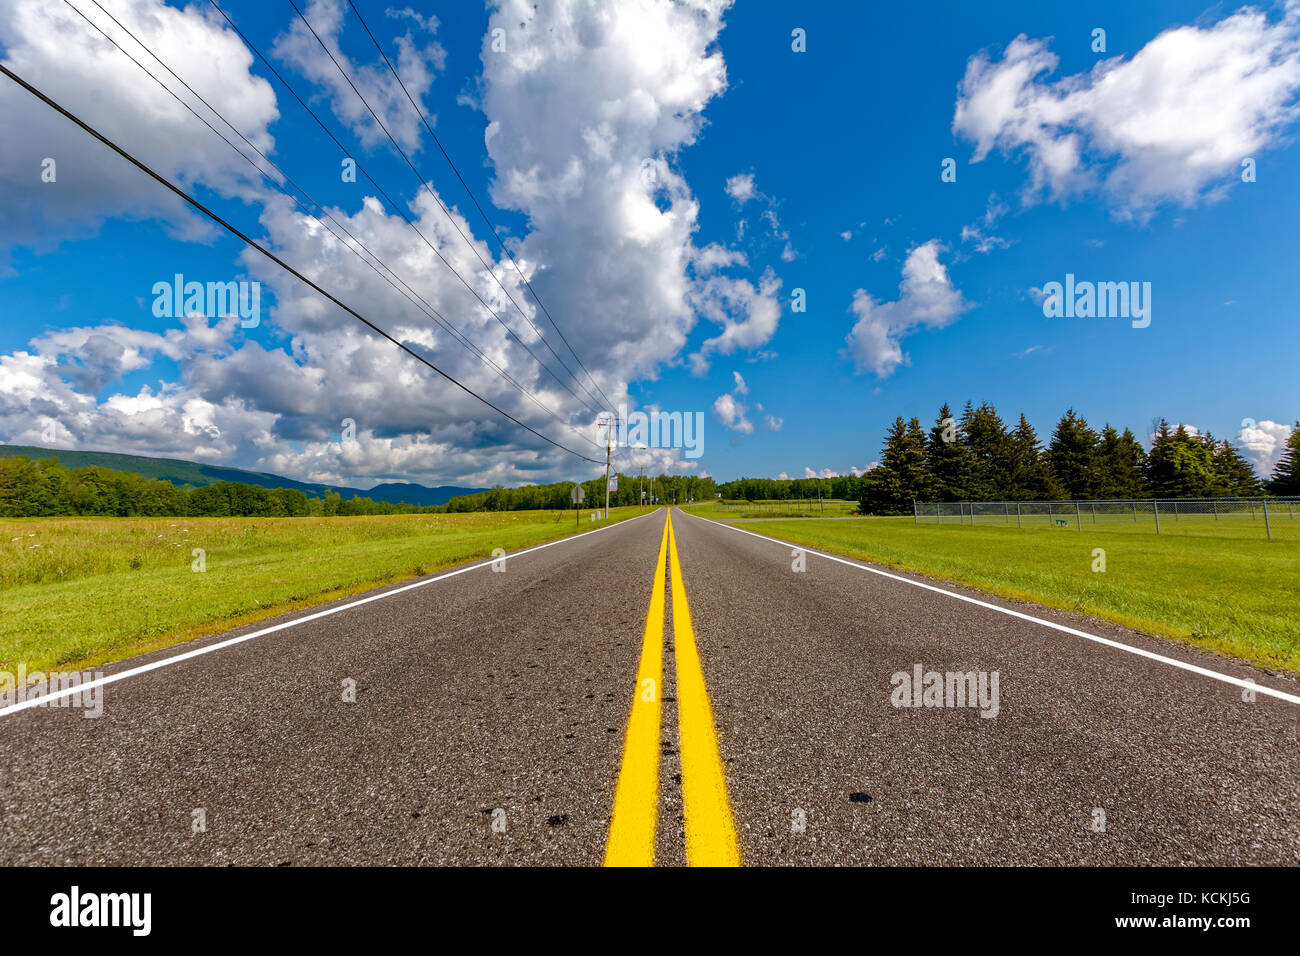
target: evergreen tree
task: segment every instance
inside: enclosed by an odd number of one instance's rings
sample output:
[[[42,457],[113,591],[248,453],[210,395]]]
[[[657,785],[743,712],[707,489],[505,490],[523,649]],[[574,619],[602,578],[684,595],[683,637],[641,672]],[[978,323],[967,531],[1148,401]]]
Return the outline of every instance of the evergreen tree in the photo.
[[[970,490],[973,500],[996,500],[1008,497],[1010,493],[1011,438],[1003,422],[992,405],[986,401],[976,409],[968,402],[963,413],[961,427],[974,461],[974,472]]]
[[[933,476],[929,469],[926,454],[926,438],[919,421],[915,416],[908,421],[899,469],[900,478],[904,489],[910,500],[933,500],[937,492]]]
[[[905,514],[913,511],[913,500],[927,500],[931,493],[929,477],[926,470],[924,437],[918,421],[914,418],[907,424],[901,416],[896,418],[887,435],[882,451],[880,466],[869,471],[862,479],[859,497],[859,510],[866,514]]]
[[[1300,496],[1300,457],[1300,421],[1297,421],[1292,429],[1281,457],[1275,467],[1267,484],[1269,494],[1280,496]]]
[[[1145,451],[1128,427],[1121,435],[1112,425],[1108,424],[1103,428],[1097,448],[1098,484],[1095,490],[1097,498],[1111,499],[1144,497],[1146,491],[1142,474]]]
[[[1212,443],[1212,460],[1215,473],[1218,493],[1227,496],[1251,496],[1260,494],[1261,483],[1252,466],[1227,439],[1217,443]]]
[[[949,407],[945,402],[939,413],[926,441],[926,462],[936,498],[941,501],[955,501],[972,500],[975,494],[976,464],[974,456],[966,442],[961,426],[953,417]]]
[[[1167,422],[1162,419],[1145,463],[1144,473],[1152,495],[1156,497],[1205,497],[1214,495],[1218,486],[1212,452],[1199,437],[1191,435],[1181,423],[1171,432]]]
[[[1010,438],[1010,488],[1009,497],[1018,500],[1056,500],[1064,497],[1064,491],[1051,472],[1047,465],[1035,431],[1022,412],[1019,421]]]
[[[1046,456],[1051,470],[1071,499],[1085,499],[1094,497],[1099,486],[1097,465],[1098,437],[1095,431],[1089,427],[1085,419],[1070,408],[1056,426]]]

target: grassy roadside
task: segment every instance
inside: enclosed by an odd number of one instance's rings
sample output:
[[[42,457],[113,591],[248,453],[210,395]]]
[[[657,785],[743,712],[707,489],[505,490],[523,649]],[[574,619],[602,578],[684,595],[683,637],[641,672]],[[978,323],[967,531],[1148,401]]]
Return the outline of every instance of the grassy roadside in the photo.
[[[836,499],[805,499],[792,500],[726,501],[709,502],[700,507],[712,508],[711,515],[720,518],[770,518],[787,516],[795,518],[848,516],[856,513],[859,502]]]
[[[475,560],[490,558],[497,547],[509,552],[597,528],[585,510],[576,528],[573,511],[528,511],[522,512],[315,518],[66,518],[0,519],[0,669],[13,672],[21,661],[29,671],[72,670],[109,662]],[[611,509],[611,523],[645,513],[639,508]],[[203,549],[206,571],[194,572],[194,549]]]
[[[1300,670],[1300,539],[1290,533],[1264,541],[1257,527],[1224,523],[1218,528],[1203,522],[1183,533],[1154,534],[1151,528],[1134,529],[1121,523],[1075,528],[915,524],[910,517],[828,521],[802,519],[737,525],[753,531],[833,553],[941,577],[1005,597],[1099,617],[1148,633],[1191,643],[1246,659],[1270,669]],[[1093,571],[1097,548],[1105,551],[1105,573]],[[691,510],[705,517],[728,519],[707,506]]]

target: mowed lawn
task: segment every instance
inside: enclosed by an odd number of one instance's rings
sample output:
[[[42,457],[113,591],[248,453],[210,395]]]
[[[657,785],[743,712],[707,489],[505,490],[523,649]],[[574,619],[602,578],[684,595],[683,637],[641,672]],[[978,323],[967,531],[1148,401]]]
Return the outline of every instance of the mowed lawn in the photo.
[[[1013,524],[916,524],[911,517],[737,522],[738,527],[833,553],[938,576],[1008,598],[1028,601],[1108,619],[1144,632],[1182,640],[1256,662],[1267,668],[1300,672],[1300,517],[1274,519],[1272,542],[1264,538],[1262,522],[1245,519],[1215,522],[1205,519],[1163,523],[1158,537],[1151,522],[1135,525],[1119,521],[1063,528],[1040,524],[1019,529]],[[1093,571],[1095,548],[1105,551],[1105,572]],[[707,506],[696,510],[703,516],[728,519]]]
[[[64,518],[0,519],[0,669],[13,673],[21,661],[29,671],[70,670],[104,663],[467,562],[491,558],[496,548],[509,552],[598,527],[584,510],[576,528],[573,510],[524,512],[313,518]],[[611,522],[645,513],[640,508],[611,509]],[[194,571],[194,549],[202,549],[205,571]]]
[[[853,515],[857,510],[858,502],[835,499],[804,499],[795,500],[719,501],[710,505],[714,510],[710,513],[718,518],[795,517],[833,517]]]

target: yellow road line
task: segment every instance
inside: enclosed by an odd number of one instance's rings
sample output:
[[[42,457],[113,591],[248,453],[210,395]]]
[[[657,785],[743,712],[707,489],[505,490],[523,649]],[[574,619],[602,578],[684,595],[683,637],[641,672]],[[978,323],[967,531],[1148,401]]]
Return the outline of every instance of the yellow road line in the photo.
[[[672,588],[673,618],[687,864],[691,866],[739,866],[741,861],[707,690],[690,617],[670,516],[667,525]]]
[[[666,557],[670,531],[666,521],[656,566],[637,676],[604,860],[605,866],[653,866],[658,809],[661,702]]]

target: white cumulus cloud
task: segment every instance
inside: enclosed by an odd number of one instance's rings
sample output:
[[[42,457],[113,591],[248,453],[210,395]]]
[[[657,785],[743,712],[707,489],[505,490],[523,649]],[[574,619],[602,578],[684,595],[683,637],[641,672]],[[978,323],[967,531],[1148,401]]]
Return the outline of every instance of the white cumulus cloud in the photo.
[[[1270,476],[1285,447],[1292,430],[1292,426],[1268,420],[1253,422],[1248,420],[1238,432],[1235,443],[1252,463],[1257,473],[1266,478]]]
[[[1250,6],[1207,26],[1182,26],[1162,32],[1132,56],[1103,59],[1091,71],[1049,81],[1059,62],[1045,40],[1016,36],[997,60],[982,52],[971,58],[959,88],[952,131],[975,144],[974,162],[982,160],[993,150],[1028,157],[1030,180],[1024,197],[1030,202],[1045,193],[1054,199],[1099,189],[1112,205],[1117,218],[1145,218],[1162,203],[1190,206],[1220,195],[1239,175],[1241,161],[1279,143],[1297,114],[1295,100],[1300,88],[1300,3],[1290,0],[1283,14],[1274,20]]]
[[[753,432],[753,424],[746,418],[747,408],[730,393],[725,393],[716,399],[713,406],[713,410],[716,418],[724,427],[742,434],[749,434]]]
[[[887,377],[908,360],[902,349],[901,339],[920,327],[939,329],[954,322],[972,306],[953,285],[946,268],[938,259],[943,247],[936,238],[910,250],[904,264],[899,298],[891,302],[879,302],[863,289],[856,290],[851,308],[857,319],[846,339],[848,356],[852,358],[858,371],[869,371],[881,378]]]

